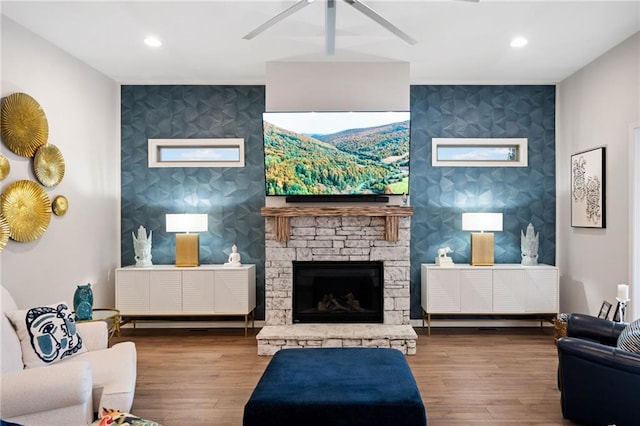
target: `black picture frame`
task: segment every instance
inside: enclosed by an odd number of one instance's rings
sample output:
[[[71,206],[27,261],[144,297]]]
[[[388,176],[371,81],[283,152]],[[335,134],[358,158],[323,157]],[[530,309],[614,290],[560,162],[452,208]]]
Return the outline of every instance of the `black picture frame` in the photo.
[[[602,304],[597,318],[608,319],[609,314],[612,306],[612,304],[605,300]]]
[[[571,156],[571,226],[587,228],[606,228],[606,147],[597,148],[577,153]]]

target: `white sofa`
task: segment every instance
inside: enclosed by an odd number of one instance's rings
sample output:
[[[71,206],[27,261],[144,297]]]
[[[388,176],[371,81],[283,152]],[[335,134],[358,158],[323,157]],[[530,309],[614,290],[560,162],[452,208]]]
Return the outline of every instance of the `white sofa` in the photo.
[[[1,287],[1,348],[0,419],[24,425],[68,426],[92,424],[95,414],[102,407],[129,412],[134,398],[137,371],[136,367],[137,357],[135,345],[131,342],[118,343],[108,349],[108,336],[107,323],[100,321],[77,324],[77,329],[88,351],[43,367],[24,369],[21,346],[17,335],[11,323],[4,313],[17,310],[14,300],[5,288]]]

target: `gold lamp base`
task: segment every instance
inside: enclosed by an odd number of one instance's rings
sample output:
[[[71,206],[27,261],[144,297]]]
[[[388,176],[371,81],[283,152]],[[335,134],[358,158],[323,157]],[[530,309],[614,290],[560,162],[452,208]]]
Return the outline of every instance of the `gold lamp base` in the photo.
[[[494,234],[490,232],[485,233],[471,233],[471,265],[478,266],[490,266],[494,265]]]
[[[175,256],[176,260],[175,265],[177,267],[195,267],[199,266],[199,235],[195,233],[191,234],[176,234],[176,239]]]

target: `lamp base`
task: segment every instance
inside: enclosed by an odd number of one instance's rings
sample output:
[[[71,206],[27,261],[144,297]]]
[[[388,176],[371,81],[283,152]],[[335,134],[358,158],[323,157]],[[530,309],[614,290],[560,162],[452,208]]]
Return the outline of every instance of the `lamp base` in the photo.
[[[494,265],[494,234],[489,232],[485,233],[471,233],[471,265],[478,266],[490,266]]]
[[[176,239],[175,256],[176,260],[175,265],[177,267],[195,267],[199,266],[199,234],[176,234]]]

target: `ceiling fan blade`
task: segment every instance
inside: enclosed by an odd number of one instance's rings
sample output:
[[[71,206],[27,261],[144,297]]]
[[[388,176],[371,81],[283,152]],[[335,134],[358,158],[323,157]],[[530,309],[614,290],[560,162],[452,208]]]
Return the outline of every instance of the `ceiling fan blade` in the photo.
[[[310,4],[314,0],[301,0],[265,22],[244,36],[243,39],[250,40],[275,24]]]
[[[386,29],[394,34],[410,45],[414,45],[417,44],[417,40],[414,39],[384,18],[368,6],[358,0],[343,0],[348,4],[382,26]]]
[[[327,0],[327,4],[325,24],[325,50],[327,55],[334,55],[335,53],[336,20],[336,5],[335,0]]]

